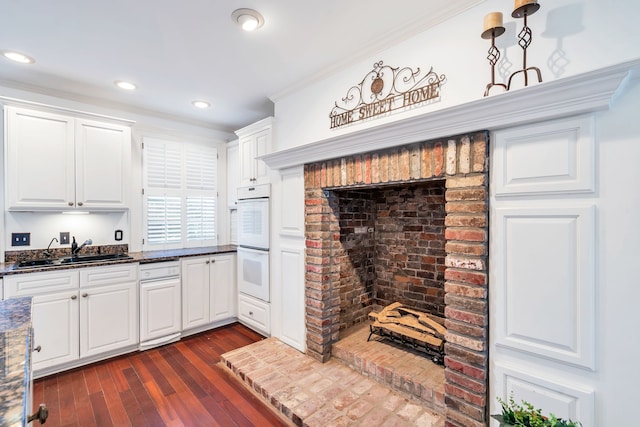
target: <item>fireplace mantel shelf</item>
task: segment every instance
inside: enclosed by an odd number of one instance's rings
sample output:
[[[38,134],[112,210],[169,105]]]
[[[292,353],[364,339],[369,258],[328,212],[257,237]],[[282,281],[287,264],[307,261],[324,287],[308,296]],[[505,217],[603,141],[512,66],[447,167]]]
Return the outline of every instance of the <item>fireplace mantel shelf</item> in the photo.
[[[503,128],[585,113],[606,110],[610,108],[617,95],[624,91],[624,84],[640,72],[640,59],[631,61],[574,76],[546,82],[436,111],[347,134],[268,154],[260,157],[271,169],[281,169],[376,150],[482,130],[497,130]]]

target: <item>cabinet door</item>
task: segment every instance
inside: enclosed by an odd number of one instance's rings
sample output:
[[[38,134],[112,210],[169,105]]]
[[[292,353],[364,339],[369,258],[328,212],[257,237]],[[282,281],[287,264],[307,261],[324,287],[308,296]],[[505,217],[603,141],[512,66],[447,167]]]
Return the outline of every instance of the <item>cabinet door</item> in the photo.
[[[78,329],[79,315],[78,290],[34,296],[32,300],[32,309],[34,336],[34,348],[39,349],[33,352],[33,367],[35,371],[68,362],[77,360],[79,356],[79,333]]]
[[[182,260],[182,329],[184,330],[209,323],[209,270],[210,262],[208,257],[204,258],[194,258]]]
[[[237,311],[236,307],[237,303],[236,298],[236,268],[235,255],[224,255],[211,258],[210,308],[210,315],[211,321],[215,321],[227,319],[234,317]]]
[[[241,183],[241,177],[239,169],[240,163],[238,142],[235,141],[228,144],[227,149],[227,199],[229,208],[233,209],[237,207],[237,189]]]
[[[10,107],[5,107],[6,138],[7,150],[6,169],[7,209],[18,210],[26,208],[47,209],[64,209],[75,203],[74,153],[74,126],[73,118],[55,114]]]
[[[138,316],[137,282],[126,282],[117,284],[90,288],[80,290],[80,357],[86,357],[137,344],[138,340]]]
[[[265,129],[259,132],[254,136],[255,140],[254,158],[264,155],[270,152],[271,138],[271,128]],[[260,184],[269,183],[269,171],[267,165],[261,160],[255,159],[254,162],[255,177],[256,179],[255,183]]]
[[[125,209],[127,205],[127,199],[129,180],[131,142],[130,127],[84,120],[77,120],[75,149],[76,163],[76,203],[78,208],[92,208]]]
[[[181,331],[180,288],[180,283],[179,278],[171,278],[173,279],[160,280],[140,284],[140,340],[145,341],[166,336]]]
[[[256,183],[256,171],[255,167],[256,159],[255,161],[256,152],[255,139],[252,135],[239,139],[240,172],[240,181],[242,186],[248,186]]]

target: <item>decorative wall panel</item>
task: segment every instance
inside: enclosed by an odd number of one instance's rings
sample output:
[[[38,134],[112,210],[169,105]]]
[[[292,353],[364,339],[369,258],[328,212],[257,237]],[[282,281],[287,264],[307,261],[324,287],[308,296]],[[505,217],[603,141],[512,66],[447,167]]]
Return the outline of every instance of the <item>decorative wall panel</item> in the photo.
[[[594,247],[595,243],[595,207],[591,205],[579,207],[536,208],[495,208],[495,228],[498,238],[494,245],[497,274],[495,286],[496,294],[496,344],[502,346],[533,353],[544,357],[594,370],[595,355],[594,320],[596,316],[595,307]]]
[[[595,192],[595,147],[592,116],[581,116],[547,123],[527,126],[496,132],[494,158],[499,167],[494,168],[496,189],[496,196],[509,195],[580,192]]]
[[[537,408],[543,408],[543,414],[553,414],[564,419],[579,420],[585,427],[594,425],[595,394],[593,390],[582,385],[568,383],[566,379],[558,378],[546,378],[524,366],[495,362],[492,369],[493,383],[497,385],[496,395],[501,397],[506,401],[511,393],[518,404],[522,399],[532,404]],[[498,402],[492,402],[492,413],[500,413]]]

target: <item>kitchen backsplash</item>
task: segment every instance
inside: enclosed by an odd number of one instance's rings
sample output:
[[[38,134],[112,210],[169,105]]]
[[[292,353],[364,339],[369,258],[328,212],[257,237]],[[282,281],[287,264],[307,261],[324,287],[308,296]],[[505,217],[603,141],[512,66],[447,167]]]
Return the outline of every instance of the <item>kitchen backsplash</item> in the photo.
[[[34,249],[32,250],[10,251],[5,252],[5,263],[13,263],[21,260],[38,259],[45,258],[46,249]],[[126,253],[128,252],[128,244],[121,244],[117,245],[105,245],[85,246],[80,253],[84,255]],[[48,251],[50,258],[57,258],[71,255],[71,247],[66,247],[64,248],[53,248]]]

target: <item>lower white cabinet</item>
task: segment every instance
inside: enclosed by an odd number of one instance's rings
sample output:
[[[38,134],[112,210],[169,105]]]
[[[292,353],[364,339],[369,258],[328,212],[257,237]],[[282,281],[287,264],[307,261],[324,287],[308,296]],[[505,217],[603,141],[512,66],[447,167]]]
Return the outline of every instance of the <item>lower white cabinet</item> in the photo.
[[[101,267],[85,268],[80,270],[80,357],[84,358],[130,346],[136,345],[138,341],[138,331],[137,264],[127,264]]]
[[[137,344],[138,335],[137,263],[70,270],[20,274],[5,276],[4,281],[5,297],[33,296],[33,314],[34,342],[33,369],[36,376],[53,372],[60,369],[82,364],[83,360],[96,360],[102,355],[107,356],[115,354],[120,350]]]
[[[214,256],[184,258],[181,262],[182,292],[182,330],[188,330],[204,327],[212,323],[234,320],[236,313],[236,257],[234,253]]]
[[[79,357],[79,275],[77,271],[72,270],[4,276],[4,288],[5,298],[28,296],[33,297],[32,304],[32,314],[34,334],[34,351],[32,360],[34,373],[44,369],[70,362],[77,361]]]
[[[268,335],[270,334],[271,327],[270,314],[270,308],[269,304],[259,299],[240,293],[238,296],[238,319],[247,326],[263,334]]]
[[[77,290],[66,291],[34,296],[32,300],[32,309],[34,336],[33,371],[37,371],[53,366],[75,361],[79,359],[79,313],[78,294]]]

